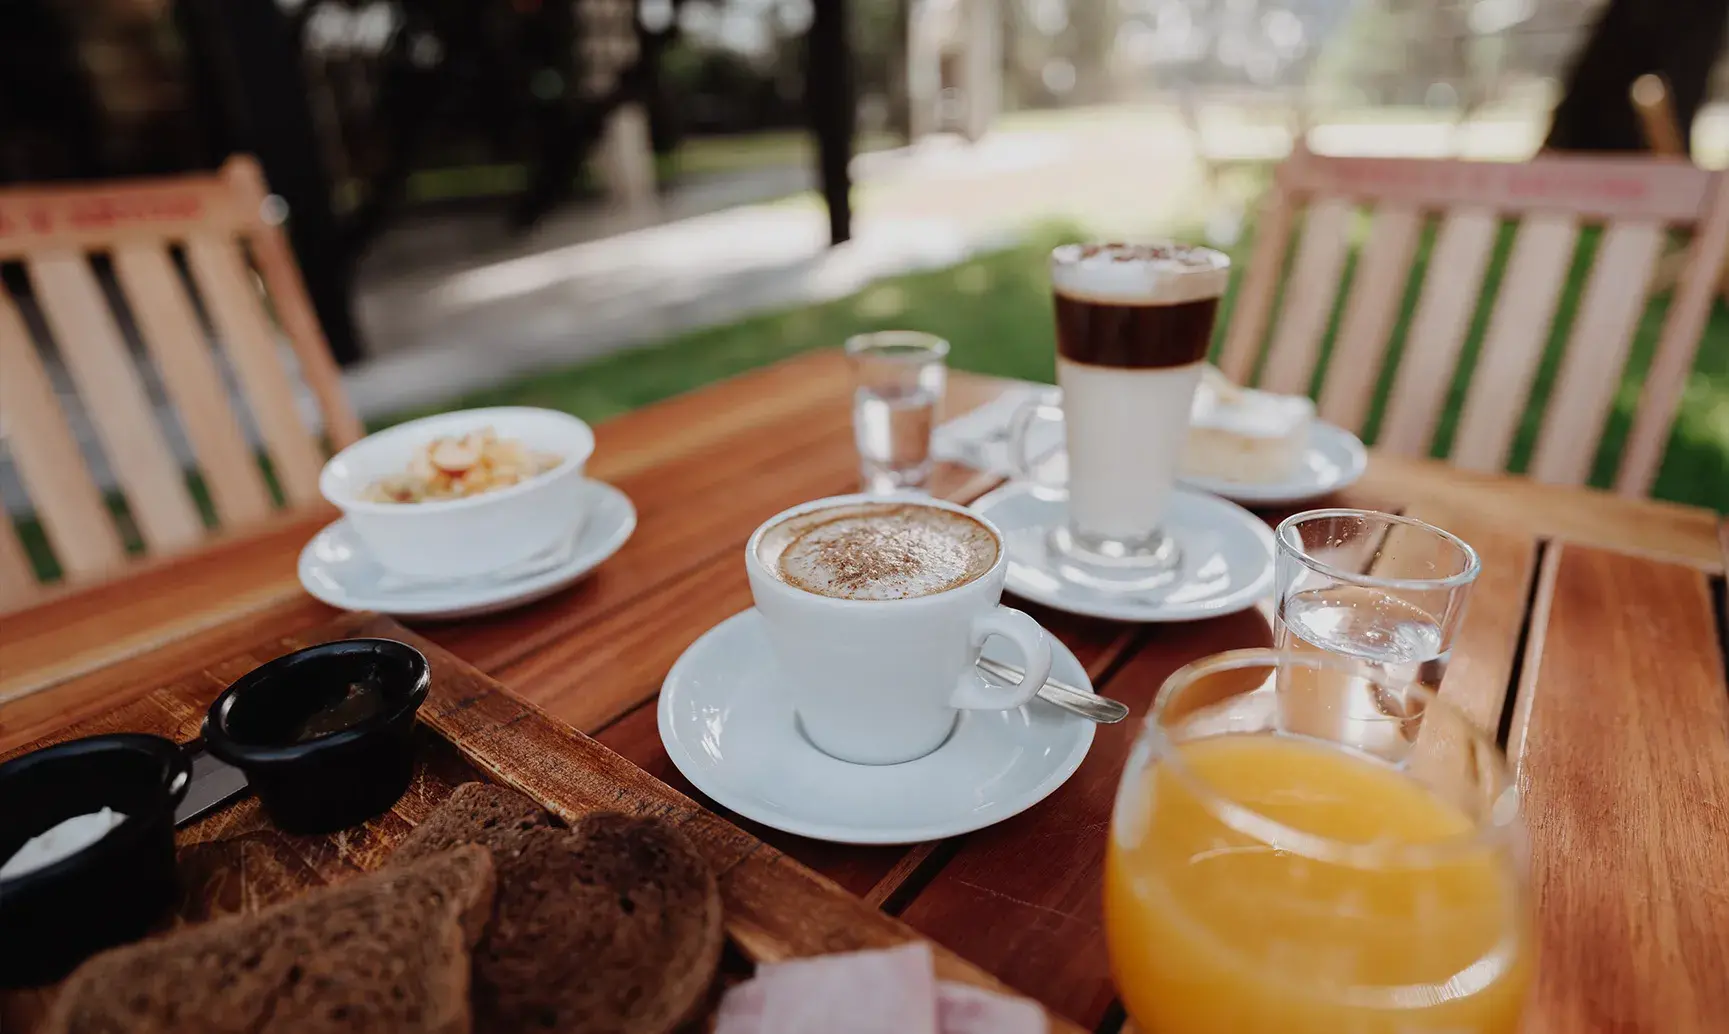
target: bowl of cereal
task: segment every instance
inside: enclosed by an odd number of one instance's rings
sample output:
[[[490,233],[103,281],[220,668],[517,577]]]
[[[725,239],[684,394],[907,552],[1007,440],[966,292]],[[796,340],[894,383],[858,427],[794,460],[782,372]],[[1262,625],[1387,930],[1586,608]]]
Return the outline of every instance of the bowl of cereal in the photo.
[[[594,447],[594,434],[585,422],[562,412],[528,407],[496,407],[445,413],[400,424],[364,438],[330,458],[320,476],[320,490],[344,515],[379,564],[399,574],[432,578],[460,578],[491,573],[556,548],[581,530],[589,498],[582,470]]]

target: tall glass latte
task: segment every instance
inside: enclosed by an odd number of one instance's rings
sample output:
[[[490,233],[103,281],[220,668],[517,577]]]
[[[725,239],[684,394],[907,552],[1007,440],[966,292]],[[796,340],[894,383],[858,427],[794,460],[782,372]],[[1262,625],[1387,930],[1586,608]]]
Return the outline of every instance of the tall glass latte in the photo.
[[[1229,257],[1204,247],[1166,243],[1065,245],[1052,251],[1050,266],[1055,298],[1058,380],[1063,390],[1068,462],[1069,524],[1059,544],[1071,552],[1124,566],[1169,567],[1176,562],[1176,548],[1160,530],[1187,432],[1190,409],[1212,333],[1218,305],[1229,280]]]

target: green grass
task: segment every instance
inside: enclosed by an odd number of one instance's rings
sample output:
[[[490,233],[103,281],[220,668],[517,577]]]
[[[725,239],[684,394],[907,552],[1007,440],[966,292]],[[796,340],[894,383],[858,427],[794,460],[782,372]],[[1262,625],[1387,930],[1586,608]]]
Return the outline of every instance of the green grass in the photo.
[[[1067,230],[1049,227],[1033,232],[1017,247],[975,258],[953,268],[886,279],[848,298],[681,334],[657,344],[465,396],[442,408],[523,403],[567,410],[593,422],[810,349],[836,346],[851,333],[906,326],[937,333],[952,342],[951,364],[958,369],[1049,382],[1055,377],[1046,255],[1052,243],[1073,237]],[[1729,313],[1720,302],[1711,314],[1653,495],[1729,512]],[[1547,351],[1513,449],[1512,470],[1525,470],[1597,239],[1588,231],[1582,238]],[[1644,314],[1591,479],[1593,486],[1608,487],[1669,300],[1659,296]],[[1511,243],[1510,230],[1500,237],[1435,440],[1437,456],[1450,447],[1468,380]],[[1365,437],[1373,443],[1433,240],[1426,237],[1420,246]],[[1323,371],[1339,315],[1335,312],[1315,384]]]

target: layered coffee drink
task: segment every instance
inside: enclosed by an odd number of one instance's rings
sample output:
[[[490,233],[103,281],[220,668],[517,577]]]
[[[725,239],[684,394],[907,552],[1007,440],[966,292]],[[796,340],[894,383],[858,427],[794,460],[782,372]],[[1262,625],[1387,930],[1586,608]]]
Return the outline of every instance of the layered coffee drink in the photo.
[[[765,531],[758,543],[758,556],[764,567],[784,583],[813,594],[845,600],[899,600],[933,595],[962,586],[988,573],[998,560],[999,544],[996,535],[980,521],[954,510],[908,502],[849,503],[798,514]]]
[[[1211,339],[1218,306],[1229,280],[1229,257],[1206,247],[1166,243],[1065,245],[1052,251],[1051,268],[1056,310],[1058,381],[1062,388],[1068,462],[1069,539],[1079,551],[1114,560],[1170,565],[1175,553],[1159,531],[1183,449],[1192,404]]]

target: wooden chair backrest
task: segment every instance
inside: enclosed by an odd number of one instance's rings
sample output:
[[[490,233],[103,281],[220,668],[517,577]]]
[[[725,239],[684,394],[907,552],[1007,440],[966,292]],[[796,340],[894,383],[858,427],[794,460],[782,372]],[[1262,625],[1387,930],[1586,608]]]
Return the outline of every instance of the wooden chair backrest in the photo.
[[[1581,225],[1604,225],[1537,438],[1528,474],[1541,481],[1578,485],[1588,479],[1667,234],[1676,228],[1693,230],[1685,265],[1660,334],[1613,484],[1621,495],[1644,497],[1656,476],[1729,246],[1729,177],[1680,161],[1641,157],[1542,157],[1527,163],[1324,157],[1300,149],[1280,166],[1268,196],[1219,360],[1224,373],[1246,384],[1257,366],[1282,282],[1282,302],[1261,370],[1260,385],[1273,391],[1308,394],[1339,294],[1357,210],[1369,209],[1370,222],[1317,396],[1321,418],[1361,432],[1378,385],[1425,222],[1433,216],[1439,223],[1375,445],[1393,452],[1428,455],[1470,326],[1502,221],[1518,223],[1450,449],[1451,463],[1484,471],[1504,471],[1575,255]],[[1305,209],[1299,241],[1291,247],[1298,211]],[[1288,280],[1283,275],[1287,251],[1294,253]]]
[[[48,337],[72,382],[148,553],[185,549],[208,533],[110,304],[90,262],[93,253],[106,255],[135,326],[198,464],[219,524],[227,528],[262,520],[274,510],[271,492],[230,398],[212,340],[233,372],[288,507],[316,501],[322,454],[317,432],[300,419],[291,372],[278,351],[279,330],[292,347],[298,372],[321,408],[324,434],[337,449],[361,436],[284,234],[267,212],[267,190],[256,162],[237,156],[216,173],[145,181],[0,190],[0,262],[23,264]],[[99,579],[127,562],[123,540],[53,387],[43,353],[16,300],[0,284],[0,435],[67,581]],[[0,519],[0,611],[35,594],[39,586],[10,519]],[[170,250],[181,248],[212,333],[207,332]]]

